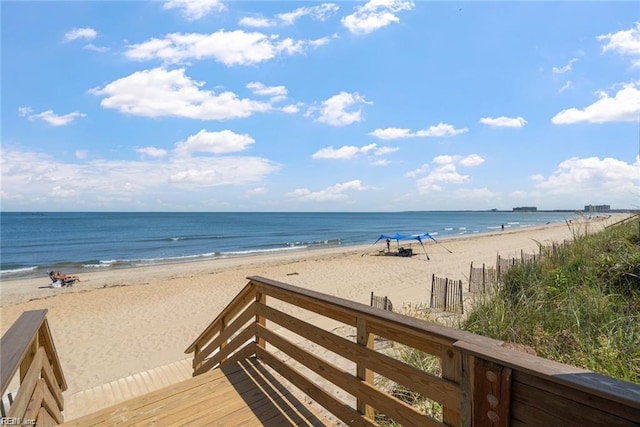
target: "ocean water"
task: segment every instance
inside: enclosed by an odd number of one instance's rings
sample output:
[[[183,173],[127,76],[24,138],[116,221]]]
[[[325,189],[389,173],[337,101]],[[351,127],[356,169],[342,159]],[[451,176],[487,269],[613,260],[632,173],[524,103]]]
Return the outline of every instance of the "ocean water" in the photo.
[[[358,245],[372,243],[382,234],[418,234],[427,232],[437,239],[499,230],[504,223],[506,229],[561,222],[576,216],[568,212],[539,212],[533,213],[470,211],[458,212],[429,211],[423,212],[371,213],[67,213],[0,213],[0,279],[43,276],[49,270],[60,270],[66,273],[79,273],[94,270],[190,260],[234,257],[274,251],[291,251],[325,247]]]

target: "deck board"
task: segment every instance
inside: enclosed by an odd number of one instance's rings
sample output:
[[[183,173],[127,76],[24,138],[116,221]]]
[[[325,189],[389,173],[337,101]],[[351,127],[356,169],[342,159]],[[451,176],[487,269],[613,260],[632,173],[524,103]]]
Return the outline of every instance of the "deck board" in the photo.
[[[330,424],[297,398],[257,360],[253,358],[226,365],[221,368],[126,401],[70,421],[61,425],[66,427],[113,426],[181,425],[190,426],[257,426],[261,425],[286,426],[302,425],[309,426],[325,426]]]

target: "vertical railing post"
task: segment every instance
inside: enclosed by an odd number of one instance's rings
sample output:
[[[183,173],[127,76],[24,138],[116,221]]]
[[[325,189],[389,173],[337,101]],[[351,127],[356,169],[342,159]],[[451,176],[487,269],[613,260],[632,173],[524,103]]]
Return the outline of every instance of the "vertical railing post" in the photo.
[[[473,268],[473,263],[472,261],[470,267],[469,282],[468,291],[471,292],[471,287],[473,279],[474,281]]]
[[[370,349],[374,349],[374,335],[370,332],[367,320],[359,316],[357,319],[357,343]],[[356,365],[356,373],[358,378],[365,383],[373,385],[373,371],[367,369],[365,363],[360,360]],[[357,401],[357,410],[366,417],[372,420],[374,419],[375,412],[374,408],[367,404],[363,400],[359,399]]]
[[[512,369],[481,359],[477,357],[473,357],[473,377],[472,381],[473,397],[474,404],[472,410],[472,425],[486,425],[494,427],[510,426],[510,401]]]
[[[463,299],[462,284],[462,280],[459,280],[459,285],[458,287],[459,295],[460,311],[463,315],[464,313]]]
[[[266,295],[260,292],[256,293],[256,300],[259,304],[266,305]],[[262,316],[256,314],[256,323],[261,326],[266,327],[266,319]],[[264,337],[257,337],[256,341],[256,345],[264,349],[266,348],[266,343]]]
[[[453,347],[443,346],[441,356],[441,360],[442,378],[450,381],[458,385],[461,383],[462,373],[462,365],[461,352]],[[461,407],[453,408],[449,406],[443,406],[443,423],[452,426],[459,426],[461,423]]]

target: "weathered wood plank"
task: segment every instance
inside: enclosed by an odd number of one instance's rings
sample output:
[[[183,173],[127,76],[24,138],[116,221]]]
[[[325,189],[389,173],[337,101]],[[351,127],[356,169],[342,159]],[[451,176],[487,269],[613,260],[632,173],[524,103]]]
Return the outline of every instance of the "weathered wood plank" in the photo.
[[[456,407],[460,405],[460,388],[454,383],[427,373],[372,349],[360,346],[346,339],[322,329],[268,306],[259,305],[256,311],[268,320],[295,332],[315,343],[347,359],[355,362],[360,361],[364,362],[368,368],[383,376],[404,386],[428,398],[449,406]]]
[[[515,371],[523,372],[536,377],[545,378],[546,380],[610,400],[640,411],[640,385],[615,379],[610,377],[595,373],[591,371],[505,348],[480,346],[473,343],[460,341],[453,346],[475,356],[511,368]]]
[[[441,354],[441,363],[442,377],[459,385],[460,383],[462,372],[462,366],[461,353],[459,350],[443,346]],[[450,405],[443,405],[443,423],[450,425],[460,425],[461,419],[461,406],[459,401],[456,406]]]
[[[584,404],[580,404],[563,396],[558,395],[518,382],[512,382],[511,418],[515,421],[527,425],[556,425],[582,427],[589,426],[625,427],[638,426],[637,422],[622,418]]]
[[[22,418],[27,408],[39,379],[44,359],[46,357],[44,348],[40,347],[37,351],[35,356],[23,380],[12,404],[7,414],[8,417],[15,417]]]
[[[44,396],[42,401],[42,405],[58,424],[61,424],[64,420],[63,414],[58,407],[57,403],[54,397],[50,391],[46,386],[44,389]]]
[[[361,317],[357,317],[357,344],[365,348],[373,349],[374,345],[374,335],[371,333],[366,320]],[[373,385],[374,372],[368,368],[368,365],[364,359],[360,358],[356,362],[356,374],[358,378],[368,384]],[[374,419],[375,411],[373,407],[369,405],[364,401],[359,399],[357,402],[357,407],[358,411],[364,414],[367,418]]]
[[[255,336],[255,323],[253,323],[237,335],[224,347],[211,358],[204,363],[197,369],[194,371],[194,375],[199,375],[212,369],[219,364],[224,362],[227,357],[233,352],[239,348],[245,343]]]
[[[293,384],[308,396],[337,417],[350,426],[372,426],[376,425],[373,421],[368,419],[349,406],[337,399],[331,394],[319,387],[312,381],[302,374],[293,369],[288,365],[273,355],[262,348],[256,348],[256,355],[267,364],[277,371],[281,375]]]
[[[473,425],[479,425],[495,427],[509,426],[510,420],[509,416],[511,391],[511,369],[500,365],[477,358],[474,358],[474,374],[475,372],[474,384]]]
[[[41,407],[38,413],[36,420],[36,425],[39,427],[50,427],[58,425],[51,415],[47,412],[45,408]]]
[[[67,390],[66,380],[63,373],[61,365],[48,322],[45,317],[42,326],[39,330],[39,337],[40,345],[44,347],[51,367],[61,390],[63,391]]]
[[[239,293],[220,313],[205,329],[184,352],[188,354],[195,351],[196,344],[204,345],[216,335],[220,330],[220,320],[225,317],[228,318],[232,318],[244,308],[248,304],[255,299],[256,288],[250,281]]]
[[[59,409],[62,410],[64,409],[64,400],[61,389],[56,376],[47,356],[43,361],[42,371],[41,373],[42,377],[46,382],[47,387],[53,395],[57,403]]]
[[[264,337],[268,343],[274,346],[313,371],[342,389],[369,404],[375,404],[376,409],[404,425],[426,425],[441,426],[442,424],[415,409],[409,405],[383,392],[369,384],[364,383],[354,376],[315,356],[309,352],[296,346],[284,338],[263,327],[256,325],[256,335]]]
[[[246,278],[259,287],[259,291],[276,298],[302,307],[322,315],[342,322],[352,326],[356,326],[356,317],[364,316],[372,323],[384,323],[399,325],[411,329],[419,331],[425,339],[434,340],[443,344],[451,344],[456,341],[461,340],[485,346],[499,346],[504,342],[475,334],[392,312],[379,310],[364,304],[276,281],[258,276],[252,276]],[[329,308],[327,314],[322,310]],[[373,322],[372,319],[378,320]]]
[[[41,407],[44,396],[45,383],[44,379],[39,379],[27,407],[23,416],[23,422],[28,422],[28,420],[35,420],[37,417]]]
[[[0,339],[0,393],[4,394],[10,382],[20,367],[20,363],[28,352],[34,338],[36,337],[38,330],[46,318],[47,309],[27,311],[23,313],[19,317]]]
[[[224,373],[220,370],[210,371],[204,374],[194,377],[174,385],[157,390],[138,397],[84,416],[67,422],[64,426],[72,426],[83,427],[91,425],[100,425],[100,423],[107,423],[114,419],[128,413],[134,413],[148,405],[152,405],[156,402],[160,401],[169,400],[174,396],[183,393],[187,393],[205,383],[211,383],[214,387],[218,384],[224,381]]]
[[[194,363],[199,364],[213,352],[220,347],[222,343],[227,341],[231,336],[237,332],[246,324],[255,317],[255,312],[257,303],[254,302],[248,306],[237,316],[233,322],[225,327],[224,330],[204,347],[200,351],[194,358]]]

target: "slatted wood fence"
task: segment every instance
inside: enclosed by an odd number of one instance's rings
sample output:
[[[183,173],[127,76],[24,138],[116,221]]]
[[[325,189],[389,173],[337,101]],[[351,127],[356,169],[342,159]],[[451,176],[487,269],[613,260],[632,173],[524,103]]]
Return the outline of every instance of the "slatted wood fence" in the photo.
[[[480,267],[474,267],[473,261],[470,266],[470,270],[468,288],[468,292],[486,292],[488,288],[496,284],[497,280],[497,273],[495,267],[488,267],[484,264]]]
[[[381,309],[389,311],[393,311],[393,305],[390,299],[386,296],[378,296],[374,295],[374,292],[371,292],[371,299],[370,306],[372,307]]]
[[[432,280],[430,302],[430,308],[436,308],[444,311],[464,313],[462,280],[454,280],[447,278],[436,277],[434,273],[432,276]]]

